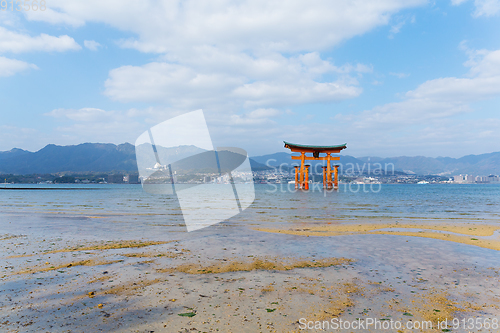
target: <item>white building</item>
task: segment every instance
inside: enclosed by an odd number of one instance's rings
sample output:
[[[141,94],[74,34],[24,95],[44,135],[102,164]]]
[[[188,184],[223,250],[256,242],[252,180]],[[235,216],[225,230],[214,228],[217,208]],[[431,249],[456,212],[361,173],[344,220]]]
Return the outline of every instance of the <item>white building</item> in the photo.
[[[487,177],[489,182],[499,182],[500,180],[500,178],[499,177],[494,175],[491,175]]]

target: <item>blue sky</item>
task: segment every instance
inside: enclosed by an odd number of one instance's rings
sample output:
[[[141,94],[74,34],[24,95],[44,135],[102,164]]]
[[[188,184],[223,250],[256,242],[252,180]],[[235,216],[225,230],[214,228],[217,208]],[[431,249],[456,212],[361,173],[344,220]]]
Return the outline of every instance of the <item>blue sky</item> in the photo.
[[[357,156],[459,156],[500,151],[500,0],[465,0],[427,1],[423,0],[335,1],[200,1],[66,0],[49,0],[45,10],[0,10],[0,151],[15,147],[35,151],[50,143],[66,145],[90,142],[132,143],[147,128],[175,116],[199,109],[204,109],[214,146],[239,146],[255,156],[284,150],[282,140],[306,144],[349,144],[345,154]]]

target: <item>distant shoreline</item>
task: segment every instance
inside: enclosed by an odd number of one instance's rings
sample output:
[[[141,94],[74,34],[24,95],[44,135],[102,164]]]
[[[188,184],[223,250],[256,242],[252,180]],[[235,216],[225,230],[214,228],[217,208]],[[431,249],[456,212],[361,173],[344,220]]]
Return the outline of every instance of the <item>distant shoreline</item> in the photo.
[[[46,187],[48,188],[34,187],[0,187],[0,190],[100,190],[101,188],[91,188],[77,187],[79,188],[73,187],[60,187],[54,188]]]

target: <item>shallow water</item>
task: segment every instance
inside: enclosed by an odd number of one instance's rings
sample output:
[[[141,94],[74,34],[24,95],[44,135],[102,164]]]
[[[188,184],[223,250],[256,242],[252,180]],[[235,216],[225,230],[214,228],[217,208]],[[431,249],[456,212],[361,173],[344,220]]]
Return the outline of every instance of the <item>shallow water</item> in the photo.
[[[255,201],[247,210],[223,222],[227,225],[271,226],[279,224],[300,223],[320,223],[336,220],[346,220],[382,218],[387,219],[452,220],[484,221],[494,223],[500,221],[500,185],[480,184],[463,185],[449,184],[423,185],[341,185],[338,191],[325,192],[320,188],[307,192],[295,191],[292,184],[279,184],[273,185],[255,184]],[[181,208],[175,196],[149,194],[143,191],[140,185],[8,185],[14,187],[48,188],[52,190],[0,190],[0,229],[2,233],[20,234],[33,233],[43,235],[62,234],[95,238],[119,238],[130,239],[140,237],[165,237],[170,239],[171,234],[185,231]]]

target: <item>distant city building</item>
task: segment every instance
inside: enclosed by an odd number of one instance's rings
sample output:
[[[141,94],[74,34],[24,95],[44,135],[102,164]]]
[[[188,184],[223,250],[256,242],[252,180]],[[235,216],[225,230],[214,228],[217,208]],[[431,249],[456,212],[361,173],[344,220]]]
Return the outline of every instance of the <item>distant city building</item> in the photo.
[[[129,174],[124,176],[124,182],[131,184],[136,184],[140,183],[139,179],[139,175],[137,174]]]
[[[108,183],[124,183],[124,178],[123,174],[114,174],[112,175],[108,175],[107,180]]]
[[[465,181],[465,182],[469,183],[473,183],[475,181],[475,177],[471,175],[465,175],[464,179]]]
[[[500,178],[498,176],[494,175],[491,175],[487,177],[489,182],[499,182],[500,180]]]
[[[485,176],[460,175],[455,175],[457,176],[453,176],[453,182],[456,183],[491,183],[500,182],[500,177],[495,175]]]
[[[467,175],[462,175],[454,176],[454,182],[457,183],[473,183],[477,181],[476,177],[472,176],[474,175],[469,175],[465,174]]]

